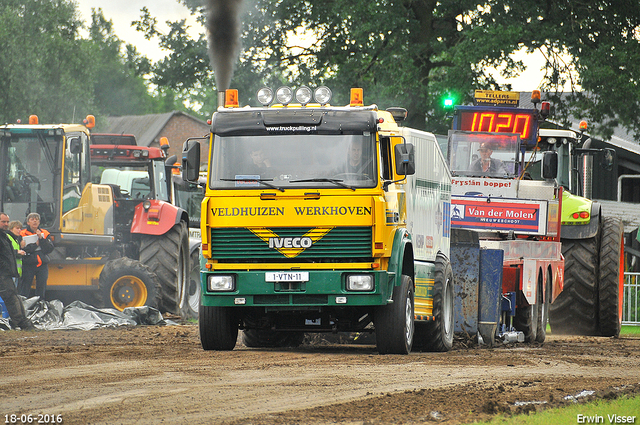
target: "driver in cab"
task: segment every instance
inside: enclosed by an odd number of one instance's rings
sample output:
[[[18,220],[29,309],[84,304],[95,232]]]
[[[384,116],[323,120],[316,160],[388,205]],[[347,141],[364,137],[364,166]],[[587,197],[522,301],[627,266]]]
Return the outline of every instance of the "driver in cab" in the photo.
[[[480,157],[472,163],[471,162],[470,171],[481,175],[498,176],[503,176],[508,173],[504,164],[501,160],[491,157],[493,150],[490,144],[486,142],[480,144],[478,151]]]

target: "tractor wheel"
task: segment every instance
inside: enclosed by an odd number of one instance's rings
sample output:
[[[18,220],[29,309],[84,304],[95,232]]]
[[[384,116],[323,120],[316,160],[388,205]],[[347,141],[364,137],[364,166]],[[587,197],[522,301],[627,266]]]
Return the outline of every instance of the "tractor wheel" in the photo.
[[[524,332],[524,338],[525,342],[531,342],[536,341],[537,331],[539,324],[538,316],[539,302],[541,298],[538,294],[536,304],[532,305],[520,306],[516,307],[516,313],[513,319],[513,324],[516,330]],[[540,276],[538,276],[538,286],[540,281]],[[540,293],[540,289],[538,289],[537,293]]]
[[[147,266],[138,261],[133,260],[126,257],[122,257],[117,259],[107,262],[99,277],[99,290],[100,305],[122,311],[128,307],[137,307],[146,306],[157,307],[159,299],[159,286],[156,274]]]
[[[243,342],[245,346],[253,348],[263,348],[296,347],[300,346],[304,339],[304,332],[280,332],[269,330],[263,330],[249,329],[243,331]]]
[[[188,281],[181,295],[180,306],[180,316],[186,319],[197,318],[198,314],[200,300],[201,290],[200,265],[199,250],[195,250],[190,257],[190,272],[188,277]]]
[[[416,322],[413,348],[420,351],[433,351],[442,352],[449,351],[452,347],[453,343],[454,325],[454,317],[453,274],[451,266],[448,260],[440,254],[436,257],[435,270],[435,280],[433,290],[433,314],[434,320],[429,322]]]
[[[564,268],[564,289],[550,306],[549,317],[552,332],[559,334],[597,335],[597,280],[599,271],[598,262],[598,245],[599,234],[592,238],[572,240],[568,239],[562,240],[562,252],[565,259]]]
[[[601,336],[618,337],[621,329],[622,312],[624,288],[624,258],[623,227],[620,220],[608,217],[603,219],[602,230],[598,294],[599,298],[599,328]]]
[[[143,236],[140,249],[140,261],[156,272],[161,288],[161,297],[159,308],[162,312],[180,315],[179,309],[181,296],[188,284],[190,268],[188,242],[188,231],[186,222],[181,222],[172,227],[166,234],[158,236],[148,235]]]
[[[201,344],[204,350],[208,350],[229,351],[234,349],[238,335],[238,322],[232,309],[227,307],[216,307],[199,305],[199,329]]]
[[[546,329],[548,320],[549,306],[551,298],[552,284],[552,274],[548,271],[547,276],[546,287],[541,280],[542,274],[540,276],[540,281],[538,285],[538,294],[537,298],[538,306],[538,323],[535,340],[540,343],[544,343],[546,339]],[[547,288],[543,293],[543,287]]]
[[[376,341],[379,354],[407,354],[411,352],[414,330],[414,290],[412,278],[406,275],[402,275],[402,285],[393,288],[393,303],[388,305],[382,306],[377,308],[374,321],[376,332]]]

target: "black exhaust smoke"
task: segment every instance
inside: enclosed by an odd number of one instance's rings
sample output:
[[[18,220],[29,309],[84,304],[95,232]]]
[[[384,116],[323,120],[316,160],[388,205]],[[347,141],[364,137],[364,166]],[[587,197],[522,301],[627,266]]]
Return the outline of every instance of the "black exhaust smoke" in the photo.
[[[208,52],[213,68],[218,92],[222,92],[229,88],[230,83],[233,73],[235,61],[240,49],[240,16],[242,0],[207,0],[207,21],[206,25],[208,36]]]

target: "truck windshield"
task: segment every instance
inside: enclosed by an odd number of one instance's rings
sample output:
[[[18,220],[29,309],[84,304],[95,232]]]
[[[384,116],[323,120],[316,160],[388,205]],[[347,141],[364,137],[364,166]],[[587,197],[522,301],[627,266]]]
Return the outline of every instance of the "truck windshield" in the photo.
[[[518,158],[520,143],[520,138],[519,134],[470,132],[462,131],[449,131],[448,146],[448,160],[453,176],[512,178],[517,176],[518,168]]]
[[[370,134],[358,135],[313,135],[233,136],[215,137],[212,153],[209,186],[214,189],[244,189],[267,188],[274,186],[279,189],[310,188],[330,188],[334,189],[375,187],[378,183],[374,136]]]
[[[60,148],[62,137],[47,136],[36,133],[13,134],[11,138],[4,139],[0,153],[2,168],[2,210],[8,214],[13,219],[23,221],[29,213],[36,212],[41,215],[41,227],[49,227],[54,224],[57,212],[55,196],[59,190],[59,177],[61,170],[55,164],[59,163]]]

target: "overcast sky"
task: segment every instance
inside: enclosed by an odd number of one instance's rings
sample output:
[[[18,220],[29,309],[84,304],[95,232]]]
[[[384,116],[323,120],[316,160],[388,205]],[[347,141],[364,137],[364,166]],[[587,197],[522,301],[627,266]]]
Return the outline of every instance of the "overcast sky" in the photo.
[[[137,47],[138,51],[156,62],[167,54],[158,47],[158,41],[153,39],[149,41],[144,39],[143,35],[131,26],[131,22],[140,18],[142,7],[146,6],[152,15],[156,18],[161,29],[168,28],[164,24],[167,20],[172,21],[187,19],[192,28],[192,34],[197,34],[202,30],[194,30],[198,24],[190,16],[188,9],[176,0],[75,0],[78,5],[78,9],[84,22],[89,26],[91,21],[91,8],[102,8],[105,18],[112,21],[115,34],[122,40]]]

